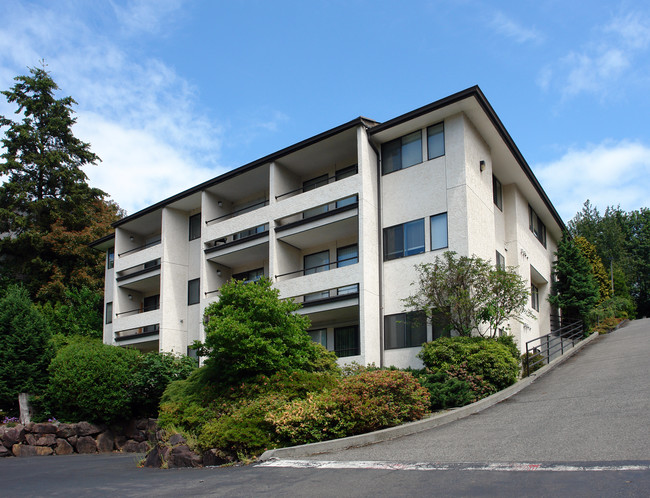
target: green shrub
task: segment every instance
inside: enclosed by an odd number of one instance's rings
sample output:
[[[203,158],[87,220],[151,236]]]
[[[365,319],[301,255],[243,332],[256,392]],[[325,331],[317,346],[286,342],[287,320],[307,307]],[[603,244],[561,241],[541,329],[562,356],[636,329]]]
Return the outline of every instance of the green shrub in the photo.
[[[139,354],[137,351],[103,344],[98,340],[89,340],[72,343],[60,350],[49,366],[50,381],[47,391],[48,404],[52,413],[59,419],[73,422],[82,420],[106,423],[127,418],[131,415],[131,385]]]
[[[420,382],[430,392],[430,410],[437,410],[464,406],[479,400],[495,392],[495,388],[490,384],[483,380],[480,376],[468,373],[466,364],[462,364],[457,366],[450,366],[447,371],[426,372],[419,377]]]
[[[165,389],[170,382],[187,378],[197,367],[197,361],[187,356],[181,356],[165,353],[152,352],[139,356],[132,380],[131,394],[132,398],[132,409],[133,415],[141,417],[157,417],[160,400]]]
[[[498,391],[516,382],[519,375],[519,360],[514,358],[510,347],[490,338],[472,337],[453,337],[451,338],[443,338],[424,344],[418,356],[423,362],[426,367],[433,371],[445,371],[454,366],[465,364],[469,374],[480,376]]]
[[[11,285],[0,298],[0,408],[12,415],[18,415],[18,394],[22,393],[39,394],[44,390],[47,382],[47,369],[52,357],[48,324],[36,307],[31,302],[27,290],[19,286]]]
[[[520,351],[518,346],[513,335],[504,335],[496,338],[497,342],[507,347],[514,359],[518,362],[520,361]]]
[[[328,391],[310,395],[303,399],[293,401],[268,414],[267,419],[284,442],[291,444],[301,444],[368,432],[422,418],[426,413],[430,395],[411,374],[395,370],[369,370],[342,379],[339,385]]]
[[[277,372],[300,370],[307,371],[332,370],[337,368],[334,355],[312,341],[306,331],[309,326],[309,319],[294,312],[301,306],[292,301],[279,299],[279,291],[271,287],[271,281],[264,278],[253,284],[247,284],[241,281],[231,280],[220,288],[220,299],[207,308],[204,315],[206,338],[203,344],[197,344],[200,355],[208,357],[205,364],[213,379],[223,385],[233,385],[261,374],[272,375]]]

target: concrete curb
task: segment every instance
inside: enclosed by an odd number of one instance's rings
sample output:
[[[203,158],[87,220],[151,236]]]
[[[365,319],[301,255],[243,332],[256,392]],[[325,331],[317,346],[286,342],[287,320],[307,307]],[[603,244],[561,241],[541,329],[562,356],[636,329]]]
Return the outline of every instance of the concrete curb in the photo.
[[[510,397],[519,392],[575,354],[584,347],[597,339],[599,335],[595,333],[579,343],[560,357],[513,385],[484,399],[466,406],[441,413],[436,414],[424,419],[369,433],[316,443],[268,450],[261,455],[258,461],[266,461],[272,459],[304,457],[317,454],[343,450],[349,448],[363,446],[417,433],[426,430],[441,426],[484,410]]]

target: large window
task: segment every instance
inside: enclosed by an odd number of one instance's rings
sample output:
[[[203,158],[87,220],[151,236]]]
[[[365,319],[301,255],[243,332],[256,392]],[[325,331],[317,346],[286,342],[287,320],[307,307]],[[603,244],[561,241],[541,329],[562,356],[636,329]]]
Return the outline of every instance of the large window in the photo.
[[[450,337],[453,335],[459,335],[452,332],[451,327],[447,318],[443,313],[437,312],[433,312],[431,321],[432,329],[432,340],[438,339],[442,337]]]
[[[113,303],[112,302],[108,302],[107,304],[106,302],[105,317],[105,323],[107,324],[111,324],[113,316],[112,318],[113,310],[112,312],[113,307]]]
[[[409,312],[384,316],[384,323],[385,349],[392,349],[412,347],[419,347],[427,340],[426,325],[426,316],[424,312]]]
[[[382,145],[382,173],[385,174],[406,168],[422,162],[422,134],[421,129],[417,131],[386,143]]]
[[[442,213],[431,217],[430,224],[431,222],[431,250],[436,250],[448,247],[448,236],[447,213]]]
[[[357,325],[334,328],[334,352],[339,357],[344,357],[358,355],[360,354],[360,350],[359,329]]]
[[[114,268],[114,248],[112,247],[107,250],[107,269],[111,269]]]
[[[268,224],[264,224],[233,234],[233,241],[243,239],[255,235],[259,233],[264,233],[268,231]]]
[[[336,181],[338,181],[354,175],[358,173],[358,167],[356,164],[351,166],[335,171],[335,177]]]
[[[318,177],[303,182],[303,192],[307,192],[328,184],[329,181],[327,173]],[[328,205],[323,205],[313,208],[312,208],[303,212],[303,218],[309,218],[328,211]]]
[[[493,175],[493,200],[494,204],[498,207],[498,209],[502,211],[503,209],[502,185],[500,181]]]
[[[264,267],[255,269],[235,274],[233,274],[232,279],[235,280],[242,280],[246,283],[254,282],[261,279],[264,275]]]
[[[384,229],[384,260],[386,261],[400,258],[416,254],[423,253],[425,249],[425,240],[424,219],[414,221]]]
[[[329,262],[329,251],[326,250],[321,252],[308,255],[304,257],[304,275],[307,275],[327,271],[330,269]]]
[[[431,159],[445,155],[444,132],[444,123],[439,123],[427,128],[427,139],[428,159]]]
[[[189,241],[197,239],[201,237],[201,214],[199,213],[189,217]]]
[[[312,341],[320,344],[327,349],[327,329],[317,329],[308,331]]]
[[[539,290],[537,286],[535,284],[531,283],[531,306],[534,310],[539,311]]]
[[[198,304],[200,300],[200,279],[194,279],[189,281],[188,282],[188,305]]]
[[[358,248],[357,244],[343,247],[337,249],[337,265],[339,268],[351,265],[358,263]]]
[[[546,228],[542,221],[530,205],[529,206],[529,227],[531,231],[544,247],[546,247]]]

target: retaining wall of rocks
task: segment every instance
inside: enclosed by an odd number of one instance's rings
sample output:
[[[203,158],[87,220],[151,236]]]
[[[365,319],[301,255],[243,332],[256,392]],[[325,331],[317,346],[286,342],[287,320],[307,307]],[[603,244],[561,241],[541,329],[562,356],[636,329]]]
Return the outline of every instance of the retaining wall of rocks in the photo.
[[[16,456],[21,457],[34,456],[100,453],[105,453],[115,451],[139,453],[145,453],[161,439],[157,424],[155,419],[141,419],[130,421],[121,426],[108,426],[82,422],[74,424],[55,423],[29,423],[25,425],[17,424],[12,427],[6,426],[0,426],[0,457]]]

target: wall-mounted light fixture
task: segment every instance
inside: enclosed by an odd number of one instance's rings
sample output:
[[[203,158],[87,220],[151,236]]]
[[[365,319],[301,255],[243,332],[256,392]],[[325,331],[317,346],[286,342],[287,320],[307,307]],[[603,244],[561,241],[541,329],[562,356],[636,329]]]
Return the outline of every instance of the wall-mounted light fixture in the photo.
[[[485,169],[486,168],[486,164],[484,160],[481,160],[480,163],[480,170],[482,173]]]
[[[218,201],[218,203],[217,201],[218,207],[222,207],[223,206],[223,202],[222,201]]]
[[[134,237],[132,234],[129,238],[132,243],[134,241]]]
[[[130,294],[128,294],[128,299],[131,300],[133,299],[133,296]]]
[[[222,273],[220,269],[217,269],[216,274],[217,272],[217,276],[221,276]]]

